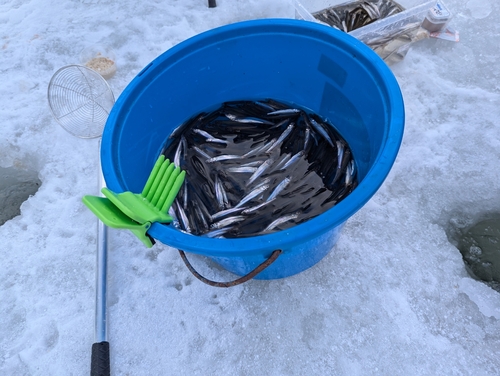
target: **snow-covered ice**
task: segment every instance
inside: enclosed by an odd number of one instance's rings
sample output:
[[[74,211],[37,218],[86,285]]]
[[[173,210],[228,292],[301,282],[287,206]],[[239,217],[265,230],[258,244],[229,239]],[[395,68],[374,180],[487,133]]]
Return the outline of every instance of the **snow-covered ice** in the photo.
[[[402,62],[391,67],[403,91],[407,124],[400,152],[391,173],[376,195],[346,223],[339,241],[325,259],[307,271],[282,280],[252,281],[226,290],[206,286],[191,276],[176,251],[160,243],[148,251],[131,233],[110,230],[109,279],[109,330],[112,374],[121,375],[499,375],[500,363],[500,294],[468,276],[458,250],[448,241],[454,227],[465,227],[486,214],[500,211],[500,3],[495,0],[446,0],[446,4],[453,14],[452,26],[460,31],[460,43],[427,38],[415,44]],[[0,375],[88,375],[93,340],[96,236],[96,218],[81,202],[82,195],[97,193],[98,141],[78,139],[62,129],[52,117],[47,102],[47,87],[53,73],[62,66],[78,62],[80,50],[93,43],[108,44],[115,50],[118,70],[109,83],[116,97],[144,66],[170,47],[198,33],[222,25],[247,19],[295,16],[292,0],[217,0],[218,6],[210,9],[203,0],[136,1],[86,0],[1,0],[0,7],[0,167],[37,172],[42,183],[37,193],[22,204],[21,214],[0,226]],[[191,256],[196,267],[209,278],[228,280],[233,276],[199,256]]]

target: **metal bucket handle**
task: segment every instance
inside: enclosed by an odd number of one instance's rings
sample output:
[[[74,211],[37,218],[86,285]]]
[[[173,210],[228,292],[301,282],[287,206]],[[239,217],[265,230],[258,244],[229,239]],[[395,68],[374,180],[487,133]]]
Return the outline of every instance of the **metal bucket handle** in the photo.
[[[243,283],[251,279],[273,263],[283,251],[279,249],[274,251],[269,258],[259,265],[253,270],[244,276],[232,281],[226,282],[218,282],[210,280],[206,278],[201,275],[196,271],[188,260],[186,256],[185,252],[179,249],[179,253],[182,259],[189,270],[196,278],[205,283],[211,286],[217,287],[221,287],[225,288],[235,286]]]

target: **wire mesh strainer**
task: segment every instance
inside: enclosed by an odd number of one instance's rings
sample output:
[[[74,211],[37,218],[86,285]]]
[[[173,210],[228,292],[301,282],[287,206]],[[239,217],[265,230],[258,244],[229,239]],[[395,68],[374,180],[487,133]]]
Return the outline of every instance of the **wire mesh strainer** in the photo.
[[[73,135],[82,138],[93,138],[101,136],[106,121],[115,101],[114,95],[105,79],[99,74],[93,70],[84,66],[78,65],[69,65],[59,69],[52,77],[48,87],[48,102],[53,115],[63,128]]]

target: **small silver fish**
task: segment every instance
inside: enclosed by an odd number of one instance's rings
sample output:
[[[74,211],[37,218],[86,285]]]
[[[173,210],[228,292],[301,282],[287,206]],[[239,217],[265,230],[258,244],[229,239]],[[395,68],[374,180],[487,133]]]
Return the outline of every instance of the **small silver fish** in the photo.
[[[315,129],[332,147],[334,146],[332,141],[327,132],[323,127],[312,118],[309,118],[309,120],[312,125]]]
[[[222,183],[221,181],[221,183],[223,198],[224,208],[229,208],[231,206],[229,202],[227,194]]]
[[[209,232],[204,234],[204,236],[211,238],[221,238],[223,234],[224,234],[233,228],[233,227],[229,226],[231,227],[227,227],[215,230]]]
[[[266,179],[262,179],[259,184],[258,184],[253,188],[256,189],[257,189],[267,184],[269,184],[270,180],[270,178],[264,178]]]
[[[354,162],[355,161],[351,160],[348,165],[347,170],[346,168],[345,185],[347,186],[351,185],[353,181],[353,179],[355,172],[355,167]]]
[[[209,226],[202,212],[202,211],[199,206],[195,206],[195,211],[197,215],[197,216],[202,223],[202,225],[204,229],[208,229]]]
[[[268,142],[258,147],[252,149],[248,152],[242,156],[242,158],[246,158],[251,156],[256,155],[262,151],[263,150],[265,150],[277,140],[275,139],[273,139]]]
[[[278,139],[266,150],[266,153],[270,153],[272,150],[278,146],[282,145],[281,144],[284,140],[290,133],[293,129],[294,127],[294,123],[291,123],[282,133]]]
[[[287,163],[291,156],[291,153],[288,153],[283,155],[281,160],[279,161],[275,167],[275,170],[277,170],[281,169],[284,164]]]
[[[386,17],[388,17],[398,13],[402,11],[398,7],[394,5],[395,6],[391,7],[387,13]]]
[[[183,122],[182,124],[181,124],[175,128],[169,136],[168,139],[169,137],[169,139],[174,137],[177,136],[178,132],[183,128],[184,124]]]
[[[290,109],[286,109],[278,110],[267,113],[267,115],[292,115],[300,112],[300,110],[298,109],[292,108],[288,108]]]
[[[265,161],[263,160],[256,160],[258,161],[249,162],[241,165],[241,167],[254,167],[259,166]]]
[[[263,202],[263,203],[257,205],[249,208],[242,211],[242,214],[246,214],[244,215],[250,214],[271,203],[274,199],[270,200],[268,200]]]
[[[203,136],[208,139],[209,138],[215,138],[212,135],[205,131],[200,129],[193,129],[193,133],[194,132]]]
[[[214,184],[215,184],[215,191],[216,197],[219,207],[223,209],[224,208],[228,207],[228,199],[223,185],[218,176],[216,176]]]
[[[177,210],[180,216],[180,221],[184,230],[188,232],[191,232],[191,227],[187,216],[184,210],[177,200],[176,199],[177,209]]]
[[[233,173],[254,173],[257,169],[257,167],[245,166],[240,166],[238,167],[231,167],[227,168],[227,171]]]
[[[274,125],[269,128],[270,129],[280,128],[284,126],[291,121],[289,120],[291,119],[287,118],[278,123]]]
[[[337,165],[337,169],[339,169],[340,171],[343,162],[344,150],[344,145],[341,141],[337,141],[336,143],[337,149],[337,159],[338,157]]]
[[[216,162],[228,160],[240,159],[243,157],[239,155],[232,155],[224,154],[214,157],[210,158],[206,160],[207,163],[211,163]]]
[[[174,206],[171,206],[168,211],[168,214],[175,220],[173,221],[177,220],[177,216],[173,207]]]
[[[236,116],[236,115],[228,113],[225,113],[224,115],[231,120],[236,121],[238,121],[236,120],[240,118]]]
[[[311,131],[309,127],[307,127],[305,131],[304,140],[304,144],[303,149],[306,150],[309,143]]]
[[[181,227],[178,218],[177,214],[173,206],[171,206],[168,212],[169,215],[173,218],[172,222],[171,222],[173,226],[177,229],[181,230]]]
[[[296,162],[302,157],[304,153],[303,150],[301,150],[292,157],[291,158],[283,167],[283,169],[285,169],[291,165]]]
[[[267,201],[274,200],[286,187],[290,182],[291,180],[290,176],[288,176],[280,182],[273,191],[268,198]]]
[[[186,153],[185,152],[187,149],[187,142],[184,136],[182,136],[175,153],[174,158],[174,164],[177,166],[181,166],[181,158],[183,158],[182,155]]]
[[[209,142],[223,144],[227,144],[228,142],[224,140],[216,138],[207,138],[206,141]]]
[[[259,195],[269,188],[269,184],[265,184],[253,190],[238,203],[235,207],[240,207],[244,205],[246,203]]]
[[[344,144],[340,141],[336,141],[337,151],[337,168],[334,176],[331,182],[331,184],[335,183],[340,176],[342,172],[342,167],[344,152]]]
[[[237,122],[249,124],[261,124],[272,125],[275,123],[262,119],[261,119],[250,117],[244,117],[246,118],[239,117],[233,114],[226,113],[225,116],[231,120]]]
[[[212,135],[205,131],[200,129],[193,129],[193,132],[197,133],[201,135],[206,138],[206,141],[209,142],[218,143],[227,144],[227,141],[213,137]]]
[[[247,218],[244,216],[236,216],[232,217],[229,217],[221,220],[217,222],[212,224],[210,227],[212,229],[220,229],[224,227],[228,226],[237,222],[240,222]]]
[[[256,101],[253,103],[269,111],[274,111],[274,108],[271,106],[265,103],[258,101]]]
[[[184,209],[186,209],[188,205],[188,190],[187,185],[189,184],[184,183],[183,186],[183,204]]]
[[[197,146],[193,146],[194,150],[199,154],[205,158],[207,160],[211,158],[212,158],[212,157],[202,150]]]
[[[243,207],[235,207],[233,208],[232,208],[220,211],[216,213],[211,216],[212,221],[218,218],[223,217],[227,215],[242,211],[243,211],[247,208]]]
[[[368,2],[364,2],[361,6],[362,6],[364,10],[368,13],[369,17],[373,20],[376,20],[380,18],[380,11],[376,5],[372,3]]]
[[[351,31],[355,29],[355,25],[358,20],[359,22],[359,18],[357,14],[352,14],[349,21],[349,31]]]
[[[252,175],[249,179],[246,185],[248,186],[254,182],[257,178],[261,176],[264,172],[274,161],[271,157],[264,162],[258,168]]]
[[[270,223],[263,231],[264,232],[270,231],[277,227],[278,226],[284,223],[297,218],[298,217],[298,213],[294,213],[292,214],[286,215],[279,218]]]

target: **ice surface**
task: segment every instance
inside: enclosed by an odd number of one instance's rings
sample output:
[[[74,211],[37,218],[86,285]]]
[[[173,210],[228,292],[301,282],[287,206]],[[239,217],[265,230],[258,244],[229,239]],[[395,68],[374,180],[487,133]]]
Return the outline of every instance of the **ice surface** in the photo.
[[[488,317],[493,317],[500,320],[500,303],[498,296],[494,290],[483,284],[470,278],[463,278],[459,283],[460,289],[467,295],[469,299],[475,303],[482,314]]]
[[[205,286],[191,276],[174,250],[159,243],[149,251],[129,232],[110,231],[109,331],[113,375],[497,375],[500,368],[500,294],[469,278],[459,254],[446,235],[455,223],[472,222],[483,213],[500,212],[500,119],[499,23],[500,5],[497,1],[449,0],[445,2],[454,15],[451,25],[460,31],[460,43],[431,39],[416,43],[402,62],[391,67],[402,88],[406,109],[406,130],[401,150],[388,179],[368,204],[349,220],[332,252],[312,269],[282,280],[254,281],[227,290]],[[98,170],[97,140],[81,140],[65,132],[50,115],[45,92],[52,73],[66,64],[77,63],[80,50],[93,43],[109,44],[116,53],[118,72],[109,82],[116,97],[145,65],[170,47],[202,31],[239,20],[267,17],[295,17],[292,0],[217,0],[218,6],[209,10],[205,1],[104,1],[4,0],[0,4],[0,165],[36,171],[42,183],[37,193],[22,204],[21,214],[0,226],[2,268],[0,272],[0,375],[88,375],[93,338],[96,232],[96,218],[82,205],[81,196],[96,193]],[[190,256],[195,266],[210,279],[227,280],[234,277],[201,257]]]
[[[469,0],[467,3],[467,7],[469,11],[472,16],[473,17],[477,19],[482,19],[488,17],[491,13],[493,9],[492,8],[492,1],[490,0],[486,0],[479,2],[473,0]]]

